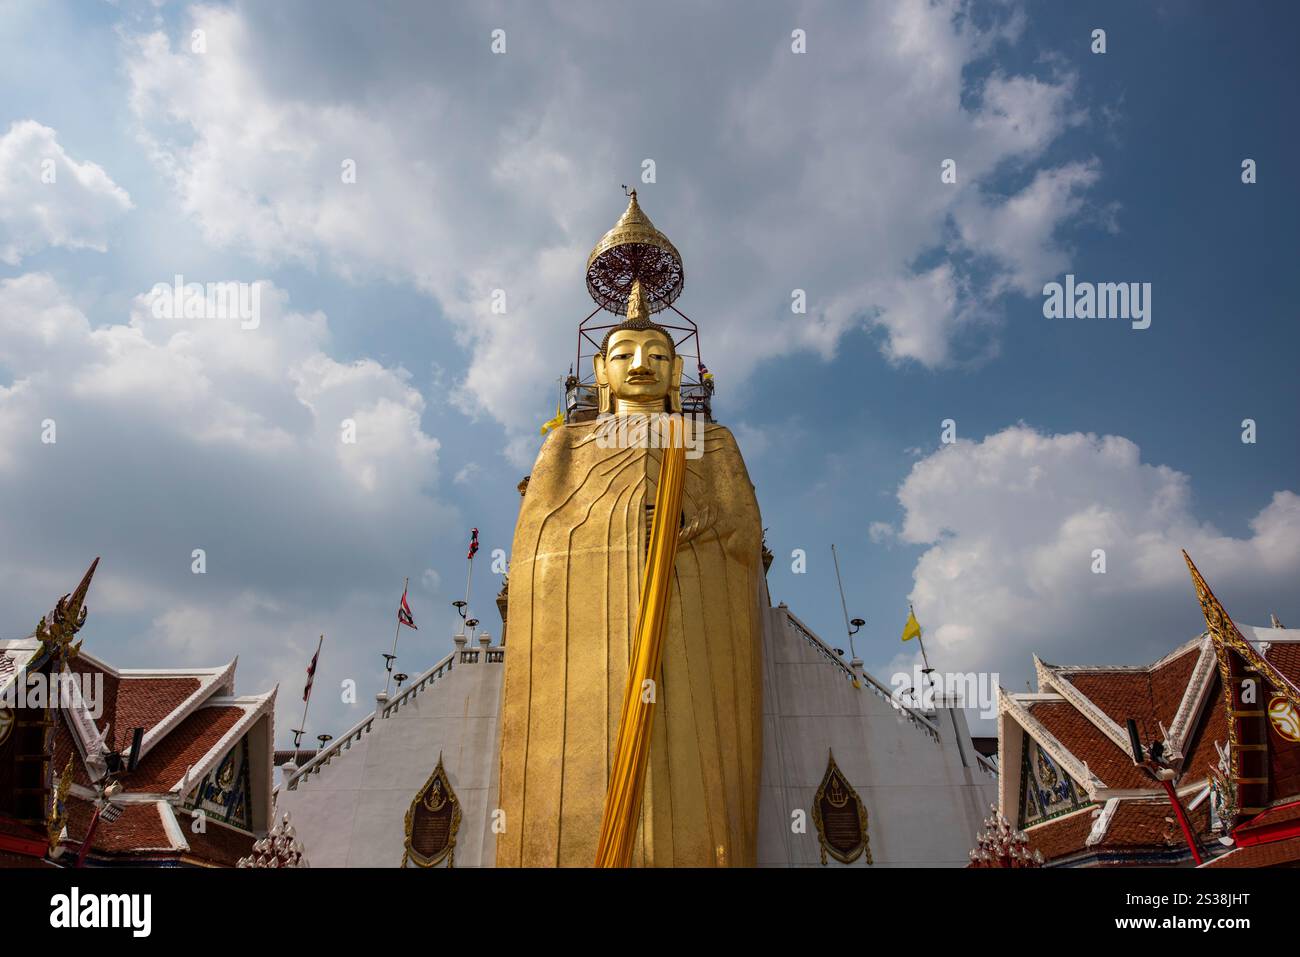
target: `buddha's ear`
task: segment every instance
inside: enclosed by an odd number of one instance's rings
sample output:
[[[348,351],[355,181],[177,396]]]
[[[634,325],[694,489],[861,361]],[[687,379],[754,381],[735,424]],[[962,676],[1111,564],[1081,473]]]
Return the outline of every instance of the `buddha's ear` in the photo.
[[[683,372],[683,360],[681,356],[677,356],[673,360],[668,393],[669,411],[677,413],[682,412],[681,384]]]
[[[598,388],[598,413],[612,413],[613,405],[607,372],[605,357],[602,353],[596,353],[593,357],[593,368]]]

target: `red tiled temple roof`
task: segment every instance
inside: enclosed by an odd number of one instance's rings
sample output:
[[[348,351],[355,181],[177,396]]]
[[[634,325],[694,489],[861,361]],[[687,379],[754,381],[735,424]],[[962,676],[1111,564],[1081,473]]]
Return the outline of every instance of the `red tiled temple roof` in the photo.
[[[1031,849],[1037,849],[1050,861],[1075,852],[1081,849],[1093,826],[1093,812],[1100,809],[1095,807],[1090,809],[1061,818],[1055,819],[1029,829],[1026,833]]]
[[[1248,868],[1293,865],[1300,863],[1300,837],[1279,841],[1236,848],[1227,854],[1205,864],[1205,868]]]
[[[1238,833],[1254,831],[1265,826],[1270,827],[1290,822],[1300,822],[1300,800],[1295,800],[1284,804],[1269,808],[1256,815],[1238,828]]]
[[[20,854],[0,851],[0,869],[33,868],[53,868],[58,866],[46,859]]]
[[[250,853],[255,839],[251,834],[210,822],[206,833],[195,834],[187,827],[190,819],[184,810],[176,810],[188,850],[174,846],[162,815],[171,813],[154,801],[124,804],[122,816],[112,823],[101,819],[95,830],[90,855],[144,863],[170,861],[217,867],[234,866],[239,858]],[[196,768],[249,712],[248,704],[202,705],[177,724],[145,755],[136,771],[119,778],[126,793],[166,793],[180,781],[188,768]],[[123,678],[113,687],[120,716],[135,723],[131,726],[155,727],[202,687],[201,679],[191,676],[153,678]],[[64,710],[55,721],[54,736],[56,774],[73,758],[73,782],[87,788],[91,782],[70,724],[73,716]],[[74,856],[86,834],[94,810],[91,802],[74,794],[68,797],[67,835]],[[129,735],[122,736],[121,745],[129,746]],[[9,866],[6,856],[0,867]]]
[[[78,656],[69,662],[69,666],[77,675],[102,675],[102,702],[94,722],[99,732],[112,725],[112,736],[106,743],[115,750],[124,751],[129,748],[133,729],[140,726],[147,735],[198,692],[203,685],[202,678],[191,674],[158,675],[112,674],[91,660]],[[209,693],[217,691],[215,685],[209,685]]]
[[[1277,642],[1270,645],[1264,657],[1294,685],[1300,687],[1300,642]]]
[[[197,765],[246,712],[239,706],[202,706],[179,724],[143,758],[137,770],[121,779],[124,789],[137,792],[165,792],[179,782],[187,767]],[[54,765],[56,778],[60,775],[69,758],[73,757],[73,783],[89,787],[90,779],[65,716],[65,720],[56,720],[54,731]]]
[[[43,827],[31,828],[0,819],[0,868],[19,866],[67,866],[89,837],[89,857],[141,864],[193,864],[231,867],[252,849],[254,835],[212,821],[204,834],[187,833],[190,815],[170,802],[182,796],[167,794],[192,771],[190,793],[214,760],[236,743],[235,727],[245,734],[255,717],[265,717],[265,730],[252,741],[253,760],[269,760],[274,693],[234,699],[219,696],[233,695],[234,662],[215,668],[119,672],[87,651],[69,658],[66,666],[76,675],[95,679],[82,685],[83,703],[51,703],[53,762],[52,775],[56,784],[70,764],[73,789],[66,795],[66,836],[52,863],[42,860],[48,841]],[[98,792],[89,772],[100,766],[82,756],[101,744],[125,760],[135,728],[143,729],[149,747],[134,772],[119,771],[112,753],[99,754],[113,768],[123,791],[113,799],[117,813],[110,820],[101,815],[92,834],[88,834],[96,809],[89,796]],[[0,642],[0,665],[30,658],[36,643],[31,638]],[[264,825],[272,804],[270,776],[265,775],[258,793],[249,796],[259,828]],[[97,560],[81,584],[79,594],[87,588]]]
[[[124,750],[129,748],[132,728],[142,727],[146,734],[178,708],[200,688],[201,681],[194,677],[140,677],[126,676],[120,682],[114,727],[115,747]]]
[[[185,827],[186,840],[191,849],[191,855],[206,863],[233,868],[240,858],[251,854],[256,839],[251,835],[210,821],[204,833],[194,833],[190,827]],[[187,819],[182,815],[182,822]]]
[[[1165,852],[1186,848],[1186,842],[1171,806],[1167,800],[1122,800],[1117,806],[1101,841],[1094,845],[1087,845],[1086,841],[1102,808],[1098,805],[1085,811],[1030,828],[1026,833],[1031,849],[1038,849],[1050,862],[1083,852],[1139,852],[1143,849]],[[1214,838],[1209,829],[1208,807],[1203,805],[1187,813],[1193,832],[1197,835],[1203,853]]]
[[[1228,724],[1220,680],[1217,673],[1212,676],[1206,692],[1206,703],[1195,730],[1184,747],[1185,756],[1180,784],[1195,781],[1206,777],[1210,768],[1217,767],[1219,760],[1215,742],[1225,746],[1228,742]]]
[[[317,755],[319,749],[313,748],[305,749],[279,749],[274,752],[273,763],[276,768],[292,760],[296,762],[301,767]]]
[[[1186,694],[1202,652],[1202,644],[1198,642],[1181,655],[1152,670],[1151,674],[1152,704],[1152,715],[1167,728],[1171,727]],[[1152,728],[1152,733],[1158,729]]]
[[[255,839],[253,835],[210,821],[204,833],[194,833],[189,825],[190,817],[186,811],[177,810],[177,820],[189,850],[175,846],[163,820],[166,811],[156,802],[150,802],[125,805],[121,818],[111,823],[101,819],[96,827],[90,852],[93,857],[143,858],[148,859],[171,858],[209,866],[234,867],[240,857],[250,854]],[[74,798],[69,801],[67,826],[69,839],[79,844],[83,841],[93,813],[90,802]]]
[[[1216,744],[1227,745],[1231,735],[1219,667],[1209,671],[1203,687],[1191,688],[1205,646],[1203,637],[1151,668],[1046,667],[1050,673],[1039,695],[1010,696],[1104,786],[1090,809],[1030,827],[1026,832],[1031,847],[1040,851],[1048,861],[1064,864],[1177,864],[1190,857],[1177,816],[1161,788],[1102,727],[1110,727],[1101,714],[1123,728],[1129,718],[1135,718],[1144,741],[1157,738],[1160,724],[1170,730],[1183,702],[1195,693],[1202,704],[1181,744],[1184,756],[1176,783],[1185,809],[1195,798],[1200,802],[1186,813],[1203,859],[1215,855],[1205,867],[1249,867],[1300,864],[1300,793],[1296,792],[1295,756],[1275,734],[1270,740],[1271,799],[1281,803],[1240,824],[1234,832],[1237,845],[1225,854],[1219,833],[1211,830],[1210,803],[1198,789],[1220,762]],[[1300,684],[1300,642],[1268,638],[1265,629],[1253,629],[1265,657],[1289,683]],[[1109,792],[1120,791],[1099,842],[1087,844]],[[1059,689],[1065,681],[1098,710],[1074,704],[1070,695],[1058,698],[1041,693]],[[1229,648],[1227,654],[1249,657],[1248,653]],[[1032,734],[1037,734],[1031,722],[1024,722]],[[1017,720],[1013,710],[1005,720]]]
[[[246,713],[244,708],[234,705],[204,706],[188,716],[147,754],[134,772],[123,776],[122,784],[129,791],[166,792],[179,783],[187,768],[197,765]]]
[[[1189,647],[1183,654],[1150,670],[1140,669],[1071,671],[1058,668],[1056,673],[1073,685],[1122,728],[1129,717],[1137,719],[1144,733],[1156,734],[1158,721],[1168,727],[1172,724],[1200,655],[1200,644]]]
[[[92,841],[92,851],[111,853],[137,853],[143,851],[172,851],[172,845],[156,802],[124,805],[121,817],[111,823],[101,818],[96,827]],[[68,837],[79,842],[84,840],[93,812],[91,802],[73,799],[69,801],[68,824]]]
[[[101,732],[112,723],[116,724],[115,719],[120,678],[99,667],[83,657],[75,657],[68,663],[70,670],[79,675],[102,675],[103,684],[102,699],[99,716],[94,719],[95,726]]]
[[[1068,750],[1078,759],[1087,763],[1089,770],[1111,788],[1151,788],[1152,782],[1141,770],[1134,766],[1132,758],[1118,747],[1087,718],[1066,701],[1039,701],[1032,704],[1028,709],[1031,715]]]
[[[40,839],[45,838],[45,833],[41,829],[6,818],[0,816],[0,837],[9,837],[24,841]]]
[[[56,719],[54,725],[54,745],[53,774],[56,781],[60,778],[69,758],[73,758],[73,783],[83,786],[90,786],[90,778],[73,737],[73,733],[67,723],[66,719]]]
[[[1167,799],[1156,801],[1121,800],[1102,843],[1103,847],[1168,846],[1186,846],[1186,842],[1174,810]],[[1192,830],[1203,842],[1211,834],[1207,803],[1186,813]]]

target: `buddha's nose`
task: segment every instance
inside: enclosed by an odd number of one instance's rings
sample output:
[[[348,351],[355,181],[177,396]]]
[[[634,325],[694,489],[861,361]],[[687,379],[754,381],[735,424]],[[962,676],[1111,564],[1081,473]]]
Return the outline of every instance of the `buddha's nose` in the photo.
[[[652,371],[644,360],[643,351],[642,346],[637,346],[635,350],[631,365],[629,369],[629,373],[648,373]]]

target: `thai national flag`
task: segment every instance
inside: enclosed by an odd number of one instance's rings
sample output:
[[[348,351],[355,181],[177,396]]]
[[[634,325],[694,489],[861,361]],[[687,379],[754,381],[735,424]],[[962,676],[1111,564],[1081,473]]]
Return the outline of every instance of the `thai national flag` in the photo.
[[[467,556],[467,559],[472,560],[479,549],[478,534],[478,528],[472,528],[471,539]]]
[[[419,630],[414,622],[413,615],[407,600],[407,590],[404,589],[397,614],[400,625],[405,625],[415,630]]]
[[[314,676],[316,669],[323,640],[323,636],[318,644],[318,648],[307,670],[307,681],[304,690],[304,702],[308,702],[314,680]]]

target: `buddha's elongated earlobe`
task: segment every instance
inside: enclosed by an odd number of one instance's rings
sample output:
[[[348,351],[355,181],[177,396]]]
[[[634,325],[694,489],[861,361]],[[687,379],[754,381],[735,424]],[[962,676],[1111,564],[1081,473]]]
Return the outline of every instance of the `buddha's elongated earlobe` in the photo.
[[[683,359],[679,355],[673,359],[669,388],[667,394],[669,411],[679,414],[682,410],[681,385],[683,370]]]
[[[606,371],[605,356],[597,352],[593,357],[593,369],[597,383],[598,401],[598,413],[613,413],[613,400]]]

